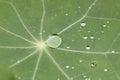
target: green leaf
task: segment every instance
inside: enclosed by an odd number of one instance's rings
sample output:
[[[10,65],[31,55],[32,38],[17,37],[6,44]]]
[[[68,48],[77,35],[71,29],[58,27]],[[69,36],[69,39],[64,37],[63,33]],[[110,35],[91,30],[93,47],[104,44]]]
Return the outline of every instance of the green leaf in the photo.
[[[120,0],[0,0],[0,66],[1,64],[0,73],[0,80],[120,80],[120,40],[120,15],[119,17],[120,11]],[[62,41],[60,45],[54,48],[49,47],[46,43],[50,35],[57,35]],[[56,43],[56,40],[52,39],[52,44]],[[6,65],[6,67],[3,66]]]

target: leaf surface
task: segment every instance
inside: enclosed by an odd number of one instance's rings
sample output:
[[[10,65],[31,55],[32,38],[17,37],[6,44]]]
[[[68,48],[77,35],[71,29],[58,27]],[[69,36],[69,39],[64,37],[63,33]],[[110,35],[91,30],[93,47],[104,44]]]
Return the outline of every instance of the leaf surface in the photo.
[[[12,78],[5,78],[4,76],[0,78],[8,80],[14,79],[15,80],[114,80],[120,80],[120,41],[120,18],[119,13],[120,15],[120,9],[119,0],[0,0],[0,65],[4,66],[5,65],[8,69],[1,68],[0,74],[7,76],[8,74],[12,75]],[[45,41],[48,40],[51,35],[55,35],[59,36],[62,40],[61,45],[57,48],[51,48],[47,45]]]

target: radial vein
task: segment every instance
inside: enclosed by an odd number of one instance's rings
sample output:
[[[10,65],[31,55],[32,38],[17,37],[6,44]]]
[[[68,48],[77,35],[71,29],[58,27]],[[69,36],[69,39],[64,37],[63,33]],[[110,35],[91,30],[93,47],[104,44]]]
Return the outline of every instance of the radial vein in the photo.
[[[6,29],[1,26],[0,25],[0,29],[1,29],[6,32],[17,37],[26,41],[33,44],[35,43],[31,41],[17,34],[10,31]]]
[[[39,65],[42,55],[42,52],[40,52],[38,58],[38,60],[37,60],[35,68],[33,73],[32,80],[35,80],[36,75]]]
[[[108,20],[113,20],[120,21],[120,19],[114,18],[109,18],[97,17],[91,16],[87,16],[85,17],[95,19]]]
[[[41,20],[40,31],[40,38],[42,41],[42,36],[43,34],[42,33],[44,21],[45,15],[45,5],[44,0],[41,0],[42,2],[43,11]]]
[[[36,39],[34,35],[33,37],[33,35],[28,29],[20,15],[16,8],[12,2],[10,2],[10,4],[15,12],[20,21],[25,29],[32,38],[36,41],[38,40]]]
[[[113,69],[116,76],[119,80],[120,80],[120,77],[117,72],[115,68],[114,68],[107,55],[105,55],[105,56],[109,63],[112,69]]]
[[[38,50],[36,50],[34,51],[28,55],[14,63],[15,64],[10,65],[9,68],[12,68],[17,65],[26,60],[35,54]]]
[[[120,35],[120,31],[115,38],[110,46],[110,48],[108,50],[109,52],[110,50],[116,41],[119,37]]]
[[[85,18],[86,18],[86,17],[90,11],[97,1],[98,0],[94,0],[93,2],[89,7],[83,16],[79,19],[65,28],[58,33],[59,34],[61,34],[69,29],[73,26],[81,21]]]
[[[113,53],[108,51],[106,52],[98,52],[86,51],[75,50],[62,48],[55,48],[58,50],[70,52],[81,53],[86,54],[84,53],[89,54],[104,54],[102,55],[107,54],[111,54]],[[115,54],[119,54],[120,52],[115,52]]]
[[[52,61],[62,73],[68,80],[72,80],[71,79],[68,75],[60,66],[53,57],[47,49],[45,49],[46,54],[47,54]]]
[[[120,77],[116,70],[109,59],[108,55],[105,55],[105,56],[113,70],[114,70],[114,72],[118,79],[120,80]],[[110,51],[110,50],[116,41],[119,37],[120,36],[120,32],[119,32],[116,37],[115,37],[108,50],[106,51]],[[116,52],[115,51],[115,53],[116,53]]]
[[[28,47],[24,46],[0,46],[0,48],[9,49],[7,48],[14,49],[25,49],[36,48],[36,46],[26,46]]]

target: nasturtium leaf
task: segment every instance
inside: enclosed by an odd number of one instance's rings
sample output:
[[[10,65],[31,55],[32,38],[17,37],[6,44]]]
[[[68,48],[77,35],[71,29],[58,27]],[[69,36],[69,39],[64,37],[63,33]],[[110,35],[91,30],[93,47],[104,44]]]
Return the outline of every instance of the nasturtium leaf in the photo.
[[[1,80],[9,80],[13,79],[24,80],[120,80],[120,0],[0,0],[0,66],[6,65],[6,67],[0,68],[0,77],[2,74]],[[55,33],[58,35],[51,35]]]

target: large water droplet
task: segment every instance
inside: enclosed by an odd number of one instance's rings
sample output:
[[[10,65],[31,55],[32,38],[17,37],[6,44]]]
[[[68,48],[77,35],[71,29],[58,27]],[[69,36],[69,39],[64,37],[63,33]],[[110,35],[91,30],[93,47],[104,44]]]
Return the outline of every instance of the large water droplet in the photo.
[[[55,35],[53,35],[49,37],[46,42],[48,44],[46,45],[52,48],[56,48],[59,47],[62,41],[62,40],[59,36]]]

